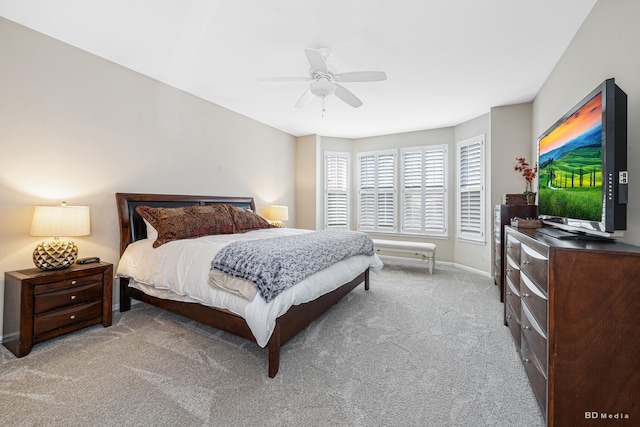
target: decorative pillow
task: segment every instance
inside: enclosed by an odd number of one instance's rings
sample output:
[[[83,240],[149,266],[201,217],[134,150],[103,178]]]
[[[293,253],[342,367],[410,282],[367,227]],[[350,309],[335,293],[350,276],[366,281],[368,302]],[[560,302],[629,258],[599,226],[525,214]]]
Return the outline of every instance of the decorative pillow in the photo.
[[[153,244],[154,249],[173,240],[193,238],[209,235],[224,234],[232,234],[234,230],[234,223],[226,206],[222,204],[214,204],[203,206],[192,206],[173,208],[154,208],[147,206],[138,206],[136,210],[157,232],[158,236]]]
[[[242,232],[259,229],[270,228],[272,227],[265,219],[249,210],[241,208],[231,205],[227,205],[227,207],[235,225],[235,232]]]

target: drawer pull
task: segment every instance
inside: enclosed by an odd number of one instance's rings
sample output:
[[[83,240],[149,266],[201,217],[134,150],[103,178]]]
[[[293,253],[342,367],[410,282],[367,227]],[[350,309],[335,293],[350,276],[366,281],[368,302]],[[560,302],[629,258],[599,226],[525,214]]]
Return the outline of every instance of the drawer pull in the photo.
[[[528,260],[524,260],[523,263],[524,265],[528,265],[532,264],[532,262]]]
[[[506,317],[507,319],[511,319],[513,317],[511,315],[507,315]]]
[[[75,295],[71,295],[70,299],[73,300],[74,300],[78,297]]]
[[[523,328],[525,330],[531,330],[531,329],[528,325],[524,325]]]
[[[76,280],[72,280],[71,283],[71,285],[76,285],[77,283],[77,281]]]
[[[530,363],[530,359],[529,359],[525,357],[524,359],[523,357],[523,362],[526,363]]]
[[[72,320],[73,320],[77,317],[75,315],[71,315],[70,318]]]
[[[527,293],[523,293],[523,295],[522,293],[523,297],[528,297],[531,295]]]
[[[513,295],[511,292],[507,291],[506,294],[506,295],[510,296]]]

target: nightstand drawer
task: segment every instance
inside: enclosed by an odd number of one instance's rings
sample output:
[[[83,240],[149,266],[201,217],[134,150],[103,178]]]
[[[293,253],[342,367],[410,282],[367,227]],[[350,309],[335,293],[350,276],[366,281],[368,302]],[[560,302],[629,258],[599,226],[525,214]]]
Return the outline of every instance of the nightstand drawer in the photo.
[[[79,286],[68,287],[58,290],[40,293],[34,296],[34,314],[38,314],[46,312],[50,310],[62,308],[69,305],[82,303],[93,300],[101,299],[103,293],[102,281],[95,282]]]
[[[69,287],[77,287],[89,284],[100,282],[104,281],[103,274],[91,274],[93,275],[88,275],[71,279],[60,280],[44,284],[34,286],[33,290],[34,294],[37,294],[48,291],[58,289]]]
[[[102,319],[102,300],[92,302],[73,306],[60,310],[50,312],[39,316],[35,316],[34,321],[34,336],[36,337],[50,331],[66,327],[78,323],[82,323],[96,318],[96,324]]]

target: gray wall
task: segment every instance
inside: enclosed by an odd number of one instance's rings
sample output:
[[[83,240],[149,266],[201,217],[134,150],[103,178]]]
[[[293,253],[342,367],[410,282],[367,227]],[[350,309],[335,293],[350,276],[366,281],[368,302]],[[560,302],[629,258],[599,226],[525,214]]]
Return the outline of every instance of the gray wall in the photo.
[[[259,212],[274,202],[290,206],[291,224],[295,224],[295,138],[289,135],[50,38],[0,18],[0,144],[3,162],[0,170],[0,272],[33,267],[32,253],[37,243],[45,239],[28,236],[34,206],[41,204],[54,205],[62,201],[91,207],[91,236],[74,238],[81,256],[97,256],[116,265],[119,258],[119,231],[114,192],[129,192],[254,196]],[[4,274],[0,278],[0,321],[2,317],[4,280]]]
[[[615,78],[617,84],[628,94],[628,168],[630,177],[627,231],[621,240],[640,246],[640,144],[640,26],[638,22],[640,15],[640,2],[636,0],[599,0],[543,86],[533,103],[533,124],[531,153],[535,153],[537,137],[599,84],[607,78]]]

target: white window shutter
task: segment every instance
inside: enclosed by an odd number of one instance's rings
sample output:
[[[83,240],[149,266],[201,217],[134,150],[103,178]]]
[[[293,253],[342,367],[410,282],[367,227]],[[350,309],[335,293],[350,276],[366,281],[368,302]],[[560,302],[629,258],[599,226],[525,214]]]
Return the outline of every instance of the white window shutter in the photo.
[[[484,136],[480,136],[458,143],[458,238],[484,242]]]
[[[348,152],[325,152],[325,228],[349,228],[349,172],[350,156]]]
[[[401,210],[401,226],[402,232],[428,235],[445,236],[447,232],[446,199],[446,145],[430,146],[407,148],[402,149],[401,175],[402,181]]]
[[[387,150],[387,151],[358,153],[358,229],[368,231],[396,231],[396,159],[395,151]]]

